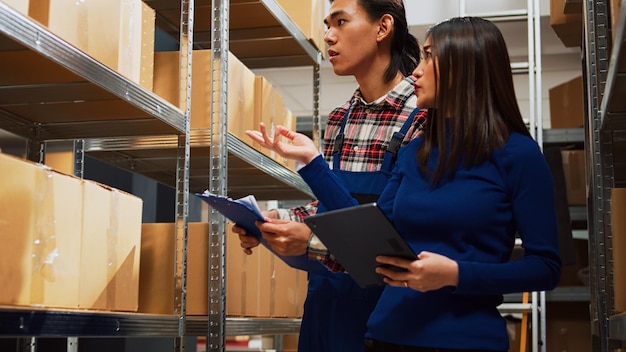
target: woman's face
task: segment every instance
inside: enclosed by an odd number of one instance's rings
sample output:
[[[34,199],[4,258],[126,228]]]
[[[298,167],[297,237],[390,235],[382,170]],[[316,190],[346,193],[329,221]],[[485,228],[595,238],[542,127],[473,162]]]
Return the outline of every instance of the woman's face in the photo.
[[[415,91],[417,98],[417,104],[421,109],[433,108],[436,106],[437,88],[437,84],[435,74],[435,60],[432,54],[431,43],[429,37],[425,42],[422,49],[422,58],[419,64],[413,72],[412,75],[416,78],[415,87]]]

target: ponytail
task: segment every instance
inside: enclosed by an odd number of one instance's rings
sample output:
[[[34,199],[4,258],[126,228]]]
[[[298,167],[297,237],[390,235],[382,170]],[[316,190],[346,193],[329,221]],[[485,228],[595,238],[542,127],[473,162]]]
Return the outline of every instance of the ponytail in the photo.
[[[391,48],[391,58],[390,63],[385,72],[384,77],[384,82],[390,82],[397,75],[398,70],[405,76],[409,76],[420,62],[420,48],[417,39],[409,32],[403,0],[358,0],[371,18],[376,19],[380,18],[387,13],[394,18],[394,27]]]

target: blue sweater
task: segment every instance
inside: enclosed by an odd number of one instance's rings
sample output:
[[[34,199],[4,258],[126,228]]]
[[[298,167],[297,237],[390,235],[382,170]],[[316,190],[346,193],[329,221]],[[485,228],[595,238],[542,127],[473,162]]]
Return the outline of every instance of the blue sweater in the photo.
[[[555,287],[561,277],[553,183],[549,169],[537,144],[532,138],[514,132],[503,147],[496,151],[488,161],[476,167],[459,169],[452,180],[447,180],[434,189],[418,167],[416,153],[422,139],[416,139],[401,149],[392,177],[377,202],[416,252],[428,251],[444,255],[458,262],[459,271],[458,285],[424,293],[400,287],[387,286],[369,320],[367,338],[404,345],[458,349],[477,349],[503,351],[508,350],[508,337],[504,320],[497,309],[505,293],[548,290]],[[299,171],[318,198],[329,210],[357,204],[332,173],[322,158],[319,157]],[[522,259],[509,261],[514,245],[516,231],[522,240],[525,253]],[[434,169],[437,153],[435,149],[428,168]]]

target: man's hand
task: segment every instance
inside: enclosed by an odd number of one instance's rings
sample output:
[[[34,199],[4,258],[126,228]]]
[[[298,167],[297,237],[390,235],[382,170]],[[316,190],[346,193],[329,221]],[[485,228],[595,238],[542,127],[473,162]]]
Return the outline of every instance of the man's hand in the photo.
[[[318,149],[310,138],[303,134],[292,131],[281,125],[275,126],[274,136],[272,139],[268,134],[267,129],[264,123],[260,123],[260,131],[246,130],[245,133],[252,139],[264,147],[277,153],[281,156],[289,159],[298,161],[304,164],[307,164],[320,154]],[[284,138],[288,141],[283,141]]]
[[[312,233],[308,226],[303,223],[287,220],[271,220],[267,222],[258,222],[256,223],[261,231],[264,238],[275,252],[284,256],[294,256],[306,254],[307,245]]]
[[[239,235],[240,243],[241,247],[242,247],[245,254],[250,255],[253,253],[251,248],[254,248],[260,244],[260,241],[253,236],[247,234],[246,230],[240,227],[235,224],[232,228],[233,232]],[[267,220],[276,219],[278,218],[278,212],[275,210],[268,211],[263,211],[262,214]]]

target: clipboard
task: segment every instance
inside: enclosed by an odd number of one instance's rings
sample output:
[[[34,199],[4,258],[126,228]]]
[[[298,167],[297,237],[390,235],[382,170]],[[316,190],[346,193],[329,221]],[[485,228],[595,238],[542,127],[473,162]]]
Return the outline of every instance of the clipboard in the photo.
[[[402,237],[376,203],[368,203],[352,207],[335,210],[306,217],[305,222],[320,239],[338,261],[362,288],[384,285],[383,276],[375,272],[375,268],[382,265],[375,260],[376,255],[383,255],[399,257],[415,261],[417,255]]]
[[[329,275],[334,274],[325,265],[320,262],[309,259],[306,254],[298,256],[283,256],[275,252],[263,237],[259,229],[255,224],[256,221],[265,221],[254,196],[250,195],[238,199],[234,199],[224,196],[217,195],[207,192],[194,194],[207,202],[212,207],[238,226],[246,230],[248,234],[258,239],[265,247],[291,267],[305,271],[325,275]]]

